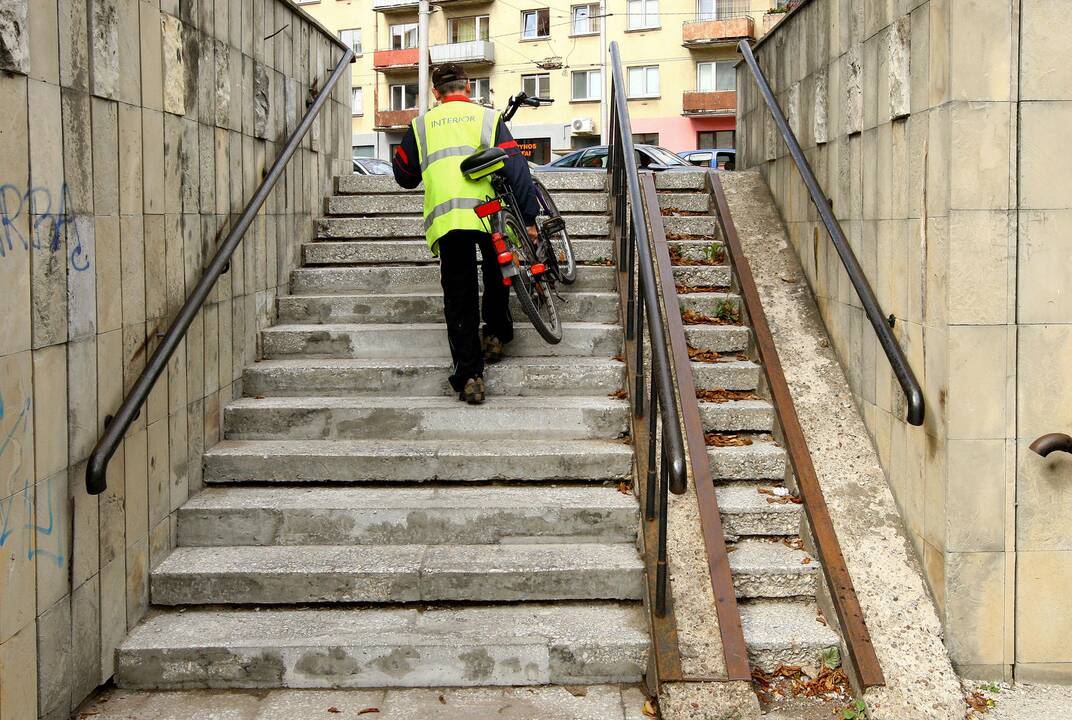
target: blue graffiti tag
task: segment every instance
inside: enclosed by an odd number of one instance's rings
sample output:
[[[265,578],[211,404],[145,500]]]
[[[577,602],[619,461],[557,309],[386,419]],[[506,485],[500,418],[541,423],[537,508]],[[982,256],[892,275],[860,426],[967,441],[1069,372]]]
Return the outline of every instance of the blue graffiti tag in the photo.
[[[43,187],[33,187],[23,193],[13,184],[0,184],[0,259],[20,248],[25,251],[35,250],[56,253],[61,249],[64,228],[68,228],[68,243],[71,248],[69,259],[71,267],[78,272],[89,268],[89,261],[75,225],[66,211],[69,197],[69,187],[65,182],[61,189],[58,207],[53,211],[53,199],[51,191]],[[30,239],[25,238],[16,225],[16,220],[27,213],[31,216]]]
[[[63,505],[53,501],[53,491],[54,477],[43,483],[47,496],[47,525],[38,525],[35,516],[35,503],[29,480],[24,481],[23,488],[5,500],[0,500],[0,547],[3,547],[16,532],[23,531],[27,549],[26,558],[31,561],[37,556],[41,556],[62,568],[65,561],[63,550],[63,540],[56,531]],[[32,402],[28,399],[0,447],[0,457],[7,450],[20,426],[24,426]],[[24,502],[27,521],[21,528],[10,528],[15,502]],[[40,544],[41,538],[50,538],[55,535],[55,549],[50,550],[34,546],[35,536]],[[2,417],[2,398],[0,398],[0,417]]]

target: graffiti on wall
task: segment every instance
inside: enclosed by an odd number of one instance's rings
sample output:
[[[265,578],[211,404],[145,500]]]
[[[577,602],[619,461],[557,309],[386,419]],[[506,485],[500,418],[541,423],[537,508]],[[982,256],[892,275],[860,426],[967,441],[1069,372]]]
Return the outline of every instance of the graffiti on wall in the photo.
[[[0,548],[21,539],[26,549],[26,559],[31,561],[39,556],[53,563],[58,567],[63,567],[65,560],[63,540],[58,529],[65,498],[55,499],[55,493],[63,488],[52,478],[39,484],[37,493],[47,496],[36,498],[29,479],[24,481],[22,489],[5,499],[0,499]],[[0,459],[17,441],[17,435],[27,433],[31,400],[27,399],[9,430],[0,442]],[[42,505],[47,517],[39,525],[36,517],[37,505]],[[21,525],[14,519],[21,503],[24,520]],[[0,420],[4,419],[4,401],[0,394]]]
[[[89,269],[89,257],[83,245],[76,225],[66,211],[69,195],[68,186],[64,182],[57,199],[49,189],[42,187],[32,187],[24,192],[14,184],[0,184],[0,260],[17,251],[36,251],[56,253],[61,250],[64,232],[66,228],[69,266],[79,272]],[[25,236],[17,223],[21,217],[27,217],[29,225],[29,237]]]

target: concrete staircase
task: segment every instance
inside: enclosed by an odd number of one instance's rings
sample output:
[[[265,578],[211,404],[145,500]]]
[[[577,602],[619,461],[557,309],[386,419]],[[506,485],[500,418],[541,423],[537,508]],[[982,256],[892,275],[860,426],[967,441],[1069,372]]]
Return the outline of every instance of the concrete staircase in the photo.
[[[613,396],[623,387],[622,336],[612,267],[583,266],[576,286],[567,290],[565,340],[551,347],[522,322],[505,361],[488,369],[489,401],[479,408],[460,403],[445,381],[450,368],[437,266],[421,238],[420,194],[401,191],[389,177],[340,177],[315,241],[303,247],[303,266],[292,273],[291,296],[278,298],[278,323],[262,333],[262,359],[244,374],[244,396],[227,405],[222,422],[225,440],[205,454],[205,489],[177,514],[177,548],[151,572],[152,612],[117,650],[116,683],[127,688],[233,687],[392,687],[634,683],[642,680],[649,642],[642,597],[644,568],[636,550],[638,503],[617,487],[632,474],[628,404]],[[555,179],[584,259],[610,258],[605,196],[593,176],[572,174]]]
[[[475,409],[457,401],[445,380],[450,368],[438,271],[420,236],[420,196],[383,177],[340,176],[315,241],[303,247],[303,265],[292,274],[291,296],[277,298],[278,324],[262,332],[262,360],[246,369],[241,397],[225,407],[222,442],[205,453],[205,489],[177,512],[176,550],[151,572],[152,611],[117,649],[116,682],[124,688],[413,687],[638,683],[646,667],[649,639],[642,598],[643,566],[635,548],[639,516],[635,497],[617,489],[634,472],[627,402],[616,397],[623,385],[622,341],[608,224],[604,174],[549,173],[542,176],[565,214],[581,266],[577,284],[564,289],[565,340],[551,347],[521,320],[505,361],[488,369],[489,402]],[[696,387],[752,393],[722,402],[701,402],[705,430],[744,437],[748,444],[709,447],[752,664],[769,671],[781,663],[814,665],[822,649],[839,644],[837,636],[817,619],[818,564],[800,549],[801,506],[784,500],[785,452],[772,440],[773,410],[759,395],[760,368],[746,356],[752,334],[740,324],[691,324],[686,329],[691,346],[720,353],[719,362],[693,362]],[[714,316],[738,305],[729,266],[686,264],[707,258],[716,229],[700,174],[663,174],[657,179],[671,247],[684,264],[674,269],[679,286],[704,290],[680,295],[681,310]]]
[[[822,575],[818,560],[808,554],[801,539],[803,511],[786,482],[787,457],[773,437],[773,410],[761,391],[761,369],[751,358],[751,330],[733,319],[740,314],[740,299],[733,291],[732,273],[719,254],[719,231],[701,173],[659,177],[664,187],[673,182],[675,192],[660,195],[668,237],[678,237],[682,212],[704,238],[678,243],[675,264],[681,307],[686,324],[686,337],[692,348],[720,353],[692,363],[695,385],[702,398],[700,406],[705,432],[709,434],[709,452],[745,638],[753,667],[770,672],[781,664],[819,666],[822,651],[840,644],[839,638],[822,617],[816,602]]]

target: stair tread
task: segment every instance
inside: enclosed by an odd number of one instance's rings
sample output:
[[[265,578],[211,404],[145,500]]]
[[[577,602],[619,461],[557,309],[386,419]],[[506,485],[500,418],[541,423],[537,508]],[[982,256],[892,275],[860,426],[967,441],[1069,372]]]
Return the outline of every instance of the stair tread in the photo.
[[[304,510],[323,509],[355,509],[364,510],[414,508],[423,511],[452,508],[594,508],[607,509],[636,508],[637,502],[632,495],[621,493],[615,487],[546,485],[537,487],[513,486],[498,486],[471,488],[450,486],[440,487],[209,487],[188,501],[180,512],[197,510],[252,509]]]
[[[757,488],[766,487],[775,487],[777,483],[734,483],[716,486],[716,497],[720,510],[724,513],[758,512],[796,515],[801,512],[801,505],[791,502],[781,503],[768,501],[768,495],[759,492]]]
[[[154,576],[174,576],[276,574],[299,577],[308,574],[335,574],[345,576],[356,574],[458,573],[471,574],[533,573],[567,571],[614,570],[624,572],[639,572],[644,566],[632,543],[544,543],[540,544],[467,545],[331,545],[205,546],[176,548],[153,572]]]
[[[817,607],[813,602],[789,600],[758,600],[739,603],[742,628],[750,652],[771,649],[779,649],[791,645],[804,646],[818,650],[827,647],[839,646],[840,639],[835,631],[817,620]]]
[[[433,357],[413,357],[411,358],[291,358],[262,360],[249,368],[256,371],[317,368],[341,370],[371,368],[382,369],[409,368],[428,368],[449,370],[452,364],[449,358]],[[530,367],[541,366],[574,368],[580,365],[598,367],[624,367],[622,362],[609,357],[593,356],[589,357],[577,356],[567,358],[551,356],[506,356],[497,366],[523,365]]]
[[[767,574],[797,574],[804,575],[817,573],[819,563],[810,557],[805,551],[788,546],[780,541],[772,542],[764,540],[742,539],[732,545],[733,550],[728,555],[732,573]]]
[[[292,293],[277,296],[279,300],[284,301],[293,298],[304,300],[327,299],[347,299],[388,298],[397,299],[443,297],[442,291],[429,288],[425,290],[418,290],[406,292],[371,292],[355,290],[342,290],[335,292],[324,292],[320,291],[305,293]],[[614,298],[615,300],[619,297],[617,291],[593,289],[579,289],[575,291],[571,291],[571,295],[588,295],[603,298]]]
[[[294,323],[290,324],[279,324],[263,329],[261,333],[302,332],[393,332],[403,330],[445,332],[445,326],[441,323],[335,323],[329,324]],[[564,332],[572,328],[578,330],[592,330],[619,329],[621,325],[606,323],[572,322],[562,322]]]
[[[492,446],[485,441],[451,440],[421,440],[351,439],[346,440],[277,440],[255,441],[222,441],[209,450],[206,454],[217,454],[241,452],[252,450],[270,454],[274,451],[290,453],[347,456],[355,453],[432,455],[481,456],[528,455],[547,451],[544,443],[540,441],[501,443]],[[630,445],[610,440],[560,439],[555,441],[555,453],[562,455],[596,452],[629,454],[633,452]]]
[[[447,409],[470,413],[475,411],[452,396],[275,396],[259,398],[239,398],[228,402],[227,409],[269,409],[273,408],[327,410],[347,408],[380,408],[419,411],[423,409]],[[608,397],[576,395],[556,396],[552,406],[544,396],[489,396],[477,412],[500,410],[529,410],[553,413],[565,409],[596,409],[625,410],[629,404],[624,400]]]
[[[647,643],[646,623],[639,603],[600,602],[579,604],[567,603],[424,609],[395,608],[271,609],[219,609],[158,612],[136,627],[120,645],[120,651],[144,648],[207,647],[221,643],[246,645],[266,640],[283,647],[310,643],[329,645],[345,640],[362,643],[372,635],[403,634],[413,640],[425,639],[430,644],[452,643],[454,639],[466,638],[500,642],[533,637],[556,641],[610,639]]]

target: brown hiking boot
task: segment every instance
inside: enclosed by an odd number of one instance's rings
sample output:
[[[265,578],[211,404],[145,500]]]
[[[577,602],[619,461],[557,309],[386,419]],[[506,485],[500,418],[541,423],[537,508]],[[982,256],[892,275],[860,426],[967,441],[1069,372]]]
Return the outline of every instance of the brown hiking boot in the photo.
[[[482,343],[485,362],[489,364],[495,364],[502,360],[504,353],[504,347],[502,341],[495,336],[489,335],[484,337]]]
[[[464,401],[471,405],[475,405],[482,404],[485,399],[485,386],[483,378],[478,377],[470,378],[466,383],[464,388],[459,394],[459,399]]]

